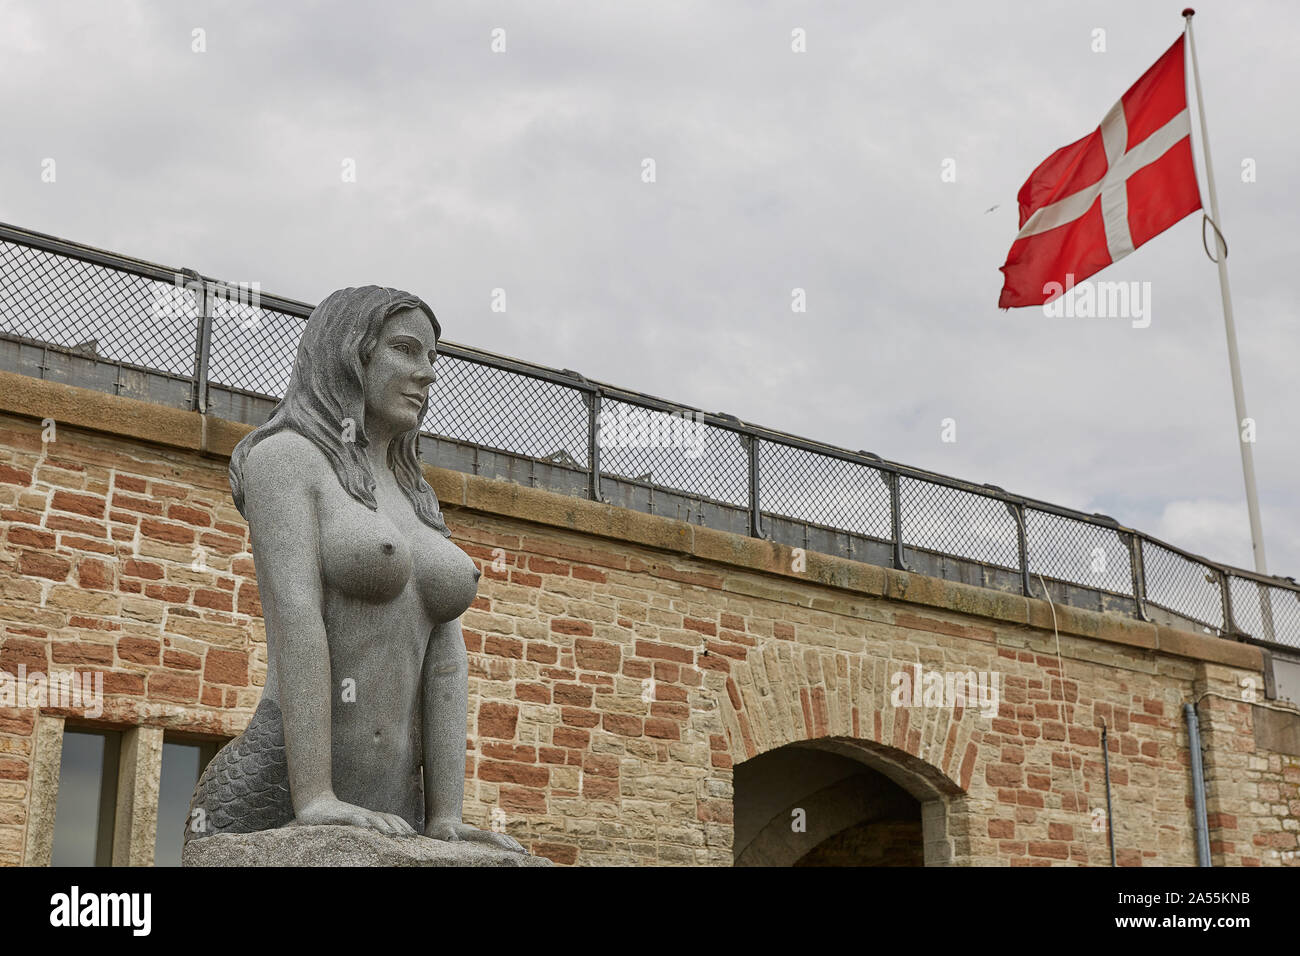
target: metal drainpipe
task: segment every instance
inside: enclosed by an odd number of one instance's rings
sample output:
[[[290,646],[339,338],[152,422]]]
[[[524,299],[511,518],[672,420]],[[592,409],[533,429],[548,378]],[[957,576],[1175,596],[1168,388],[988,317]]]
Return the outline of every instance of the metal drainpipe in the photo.
[[[1103,720],[1102,724],[1101,743],[1104,765],[1107,808],[1107,826],[1111,868],[1116,866],[1116,854],[1114,840],[1114,832],[1108,749],[1108,730],[1107,726]]]
[[[1184,711],[1188,730],[1192,777],[1198,865],[1204,867],[1212,866],[1210,855],[1203,769],[1198,717],[1194,703],[1184,704]]]

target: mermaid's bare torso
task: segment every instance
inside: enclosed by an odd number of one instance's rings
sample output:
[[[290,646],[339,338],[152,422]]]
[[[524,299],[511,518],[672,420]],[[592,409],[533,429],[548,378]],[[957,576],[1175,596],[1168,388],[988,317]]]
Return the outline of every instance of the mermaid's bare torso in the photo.
[[[322,614],[329,651],[331,683],[331,760],[335,794],[342,801],[404,817],[418,832],[423,828],[422,737],[422,672],[431,632],[465,612],[476,595],[479,572],[470,558],[449,539],[421,522],[390,476],[376,487],[377,512],[352,499],[334,477],[323,454],[301,448],[306,439],[291,432],[268,437],[248,458],[251,469],[259,453],[277,453],[272,443],[295,442],[297,454],[315,455],[322,470],[318,511]],[[191,821],[199,809],[200,826],[186,825],[186,840],[224,832],[248,832],[282,826],[293,819],[280,710],[282,695],[290,692],[294,682],[277,673],[276,635],[268,632],[268,671],[264,694],[245,732],[225,746],[202,773],[191,807]]]

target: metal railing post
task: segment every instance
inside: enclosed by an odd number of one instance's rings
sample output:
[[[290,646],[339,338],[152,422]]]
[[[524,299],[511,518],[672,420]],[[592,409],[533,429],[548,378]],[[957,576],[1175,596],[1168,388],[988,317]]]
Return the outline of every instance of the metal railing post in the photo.
[[[1016,525],[1019,567],[1022,584],[1022,591],[1025,596],[1032,596],[1031,581],[1028,567],[1027,550],[1027,536],[1025,522],[1025,509],[1023,504],[1002,499],[1004,505],[1011,514]]]
[[[748,452],[748,484],[750,537],[764,538],[762,523],[760,497],[760,484],[759,441],[754,435],[742,435],[742,440],[746,443]]]
[[[601,490],[600,424],[601,404],[601,394],[599,388],[593,391],[584,393],[588,407],[588,431],[589,479],[589,494],[592,500],[598,502],[603,501]]]
[[[211,301],[206,282],[195,270],[185,269],[182,273],[186,280],[185,286],[194,292],[199,315],[196,334],[195,357],[193,376],[192,405],[201,414],[208,414],[208,376],[212,328]]]
[[[1272,589],[1268,585],[1256,582],[1256,589],[1259,596],[1261,611],[1261,621],[1264,632],[1260,637],[1264,640],[1272,643],[1276,642],[1276,638],[1272,602]]]
[[[1239,633],[1233,619],[1232,604],[1229,575],[1222,571],[1216,569],[1215,573],[1219,582],[1223,620],[1222,633],[1226,636],[1232,636]]]
[[[886,483],[890,494],[891,534],[893,541],[893,564],[896,569],[905,571],[910,570],[906,564],[904,556],[901,526],[900,478],[897,472],[890,471],[886,473],[887,477]]]
[[[1131,567],[1133,596],[1135,601],[1137,616],[1141,621],[1151,621],[1145,610],[1145,587],[1140,538],[1138,534],[1125,532],[1120,532],[1121,536],[1127,540]]]

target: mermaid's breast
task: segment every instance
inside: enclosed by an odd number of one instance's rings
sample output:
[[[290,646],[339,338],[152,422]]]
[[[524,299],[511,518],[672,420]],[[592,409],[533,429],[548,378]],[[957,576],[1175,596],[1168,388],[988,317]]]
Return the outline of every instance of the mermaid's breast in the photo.
[[[337,497],[339,503],[321,516],[320,559],[324,580],[331,589],[356,600],[380,603],[395,599],[407,585],[412,573],[412,549],[406,538],[386,516],[377,510],[373,511],[345,496]]]
[[[425,612],[429,619],[438,625],[457,618],[467,610],[476,597],[481,573],[471,558],[462,550],[448,539],[430,529],[422,528],[417,539],[413,557],[413,579]]]

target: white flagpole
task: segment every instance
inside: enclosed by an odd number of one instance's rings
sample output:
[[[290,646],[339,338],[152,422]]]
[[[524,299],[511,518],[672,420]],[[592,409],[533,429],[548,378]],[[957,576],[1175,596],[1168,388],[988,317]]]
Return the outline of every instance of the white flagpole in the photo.
[[[1220,233],[1222,222],[1219,214],[1204,107],[1192,29],[1193,9],[1187,8],[1183,12],[1197,100],[1206,170],[1212,223],[1215,228],[1215,239],[1231,376],[1237,424],[1237,439],[1241,452],[1255,569],[1259,574],[1267,573],[1263,535],[1259,512],[1251,442],[1244,441],[1241,433],[1247,417],[1226,262],[1226,247]]]

